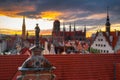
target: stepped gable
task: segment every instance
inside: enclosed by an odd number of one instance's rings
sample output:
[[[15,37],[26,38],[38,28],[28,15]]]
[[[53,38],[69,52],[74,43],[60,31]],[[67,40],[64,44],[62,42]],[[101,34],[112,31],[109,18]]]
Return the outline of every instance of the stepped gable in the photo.
[[[119,38],[120,33],[119,31],[117,36],[116,37],[116,32],[110,32],[110,37],[109,35],[108,37],[106,32],[101,32],[105,38],[106,40],[109,44],[110,45],[114,48],[116,45]],[[109,37],[110,38],[111,35],[113,38],[113,40],[111,44]],[[99,32],[97,32],[95,37],[93,41],[95,41],[96,37],[97,37]]]

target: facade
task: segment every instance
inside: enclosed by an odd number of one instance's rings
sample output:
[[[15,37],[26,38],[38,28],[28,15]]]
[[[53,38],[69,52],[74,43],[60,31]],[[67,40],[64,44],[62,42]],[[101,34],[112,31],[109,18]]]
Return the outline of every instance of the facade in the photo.
[[[64,25],[63,30],[62,32],[60,29],[60,21],[59,20],[55,20],[53,24],[53,29],[52,34],[53,40],[61,41],[66,40],[64,41],[73,40],[78,40],[82,41],[86,39],[86,28],[85,26],[84,31],[81,30],[77,31],[75,27],[75,23],[74,25],[74,29],[72,31],[71,25],[70,23],[69,30],[68,32],[65,27]]]
[[[91,48],[96,49],[98,51],[96,52],[105,53],[114,53],[113,47],[111,45],[109,41],[111,40],[109,40],[109,36],[107,36],[105,32],[98,32],[96,35],[95,39],[92,45],[91,44]]]

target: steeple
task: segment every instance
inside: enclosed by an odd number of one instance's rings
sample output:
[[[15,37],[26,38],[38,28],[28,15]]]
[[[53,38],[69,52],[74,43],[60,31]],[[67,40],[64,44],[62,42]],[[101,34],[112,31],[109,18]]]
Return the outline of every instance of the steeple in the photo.
[[[75,25],[75,21],[74,24],[74,33],[76,30]]]
[[[84,34],[86,39],[86,24],[84,28]]]
[[[27,30],[26,37],[27,40],[29,35],[28,31]]]
[[[65,23],[63,23],[63,42],[65,39],[65,34],[66,30],[65,27]]]
[[[25,16],[23,16],[23,20],[22,29],[22,38],[24,38],[25,40],[26,30],[25,20]]]
[[[106,27],[106,32],[110,33],[110,27],[111,23],[110,25],[109,13],[108,6],[107,8],[107,14],[106,25],[105,23]]]
[[[66,30],[65,27],[65,23],[63,23],[63,32],[67,31]]]
[[[71,33],[71,24],[70,22],[69,30]]]

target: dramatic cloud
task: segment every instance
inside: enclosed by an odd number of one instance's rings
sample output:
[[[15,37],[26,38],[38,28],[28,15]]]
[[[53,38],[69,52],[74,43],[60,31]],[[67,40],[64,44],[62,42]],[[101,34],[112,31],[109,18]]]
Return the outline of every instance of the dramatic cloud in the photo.
[[[109,6],[110,18],[112,19],[111,22],[114,23],[120,23],[120,16],[119,18],[120,12],[120,8],[119,3],[120,5],[120,0],[0,0],[0,15],[4,15],[12,17],[19,17],[25,15],[26,17],[33,18],[51,19],[59,19],[63,21],[68,23],[71,22],[75,21],[78,25],[85,25],[83,24],[90,25],[100,25],[105,23],[106,13],[106,7]]]

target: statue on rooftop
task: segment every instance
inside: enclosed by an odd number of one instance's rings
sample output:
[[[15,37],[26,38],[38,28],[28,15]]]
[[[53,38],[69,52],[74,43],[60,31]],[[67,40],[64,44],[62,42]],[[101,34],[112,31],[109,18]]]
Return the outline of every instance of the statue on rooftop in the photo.
[[[35,29],[35,35],[36,39],[35,43],[36,41],[35,45],[36,43],[36,47],[39,47],[39,37],[40,29],[37,23]]]
[[[35,42],[35,47],[34,47],[31,49],[32,53],[32,55],[23,63],[22,67],[25,68],[43,68],[50,67],[48,68],[52,67],[51,63],[42,55],[42,51],[45,50],[40,46],[39,45],[39,37],[40,29],[38,25],[39,24],[36,24],[35,31],[35,39],[36,37]]]
[[[23,73],[19,76],[18,76],[17,80],[30,80],[32,76],[33,77],[35,78],[32,80],[54,80],[55,76],[52,72],[53,69],[54,71],[55,67],[47,60],[49,59],[47,59],[42,55],[42,51],[45,50],[40,46],[39,45],[39,37],[40,29],[38,25],[39,24],[36,24],[35,31],[35,39],[36,37],[35,44],[35,45],[32,49],[31,47],[32,54],[29,58],[25,60],[21,67],[19,67],[19,71],[20,71]],[[27,77],[29,76],[31,75],[31,77]]]

